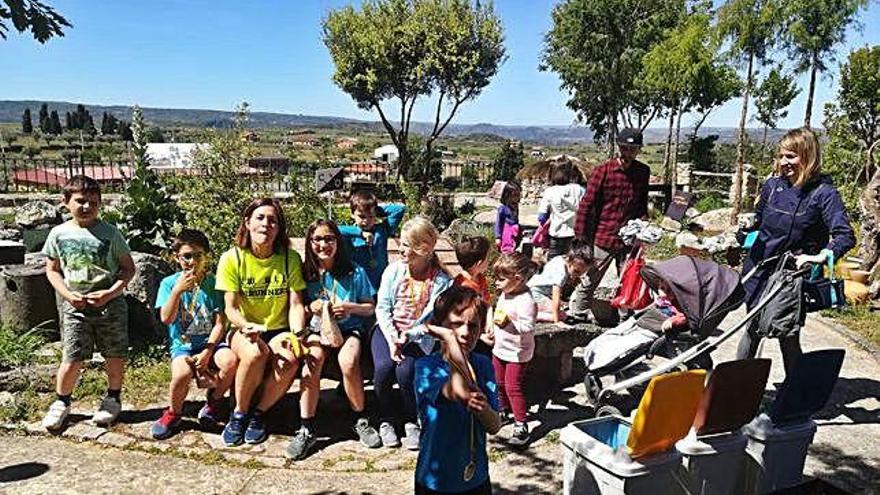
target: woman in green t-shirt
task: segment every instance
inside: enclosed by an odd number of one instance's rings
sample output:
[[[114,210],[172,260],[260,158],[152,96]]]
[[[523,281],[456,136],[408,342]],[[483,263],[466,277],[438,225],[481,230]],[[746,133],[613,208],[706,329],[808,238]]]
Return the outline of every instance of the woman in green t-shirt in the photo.
[[[237,331],[232,333],[230,345],[240,362],[235,379],[236,406],[222,435],[225,443],[230,446],[245,442],[256,445],[268,437],[262,417],[288,390],[296,374],[300,359],[307,351],[296,336],[302,334],[305,327],[304,291],[306,287],[302,274],[302,261],[299,254],[291,249],[281,204],[272,198],[261,198],[251,202],[244,210],[233,247],[222,255],[218,263],[216,289],[224,292],[225,313],[230,323]],[[265,375],[265,381],[261,396],[254,400],[254,394]]]

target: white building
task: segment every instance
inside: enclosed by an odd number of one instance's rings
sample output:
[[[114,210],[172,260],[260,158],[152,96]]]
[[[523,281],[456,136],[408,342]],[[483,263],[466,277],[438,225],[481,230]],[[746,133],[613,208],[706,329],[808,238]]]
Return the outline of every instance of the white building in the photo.
[[[202,143],[148,143],[146,152],[151,164],[150,168],[162,171],[168,171],[180,169],[190,169],[193,165],[193,153],[198,149],[205,149],[210,145]]]
[[[375,149],[373,153],[373,157],[375,160],[382,161],[388,163],[396,162],[399,157],[399,152],[397,147],[392,144],[388,144]]]

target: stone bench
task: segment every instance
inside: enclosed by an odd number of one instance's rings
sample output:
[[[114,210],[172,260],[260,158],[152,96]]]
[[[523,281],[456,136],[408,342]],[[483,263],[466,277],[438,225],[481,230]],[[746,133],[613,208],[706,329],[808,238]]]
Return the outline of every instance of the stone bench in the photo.
[[[606,329],[592,324],[580,324],[569,327],[561,327],[552,323],[538,323],[535,330],[535,349],[534,356],[530,364],[526,382],[526,386],[529,402],[533,403],[551,396],[565,385],[571,383],[573,376],[573,350],[577,347],[583,347],[599,334]]]

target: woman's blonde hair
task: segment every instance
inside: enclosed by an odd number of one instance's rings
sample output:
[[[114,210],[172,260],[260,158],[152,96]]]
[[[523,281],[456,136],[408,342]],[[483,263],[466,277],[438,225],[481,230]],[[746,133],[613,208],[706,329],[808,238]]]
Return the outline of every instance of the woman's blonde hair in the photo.
[[[788,131],[779,142],[775,167],[777,174],[781,175],[781,155],[784,150],[795,152],[800,158],[800,168],[795,173],[793,185],[800,188],[818,176],[821,169],[821,154],[819,141],[815,133],[808,128],[802,127]]]
[[[430,255],[433,251],[439,237],[439,233],[431,222],[426,218],[422,216],[415,216],[403,224],[401,231],[401,239],[406,239],[409,243],[411,248],[417,253],[424,256]]]

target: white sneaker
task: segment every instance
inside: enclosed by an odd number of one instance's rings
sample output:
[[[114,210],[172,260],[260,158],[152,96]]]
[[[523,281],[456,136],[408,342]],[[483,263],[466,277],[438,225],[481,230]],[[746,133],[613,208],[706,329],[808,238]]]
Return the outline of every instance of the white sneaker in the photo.
[[[93,416],[93,420],[96,425],[104,427],[109,426],[115,421],[122,408],[119,401],[110,397],[105,397],[102,401],[98,409]]]
[[[60,400],[55,400],[50,406],[46,414],[42,420],[42,426],[48,430],[52,431],[60,429],[62,427],[71,407]]]

